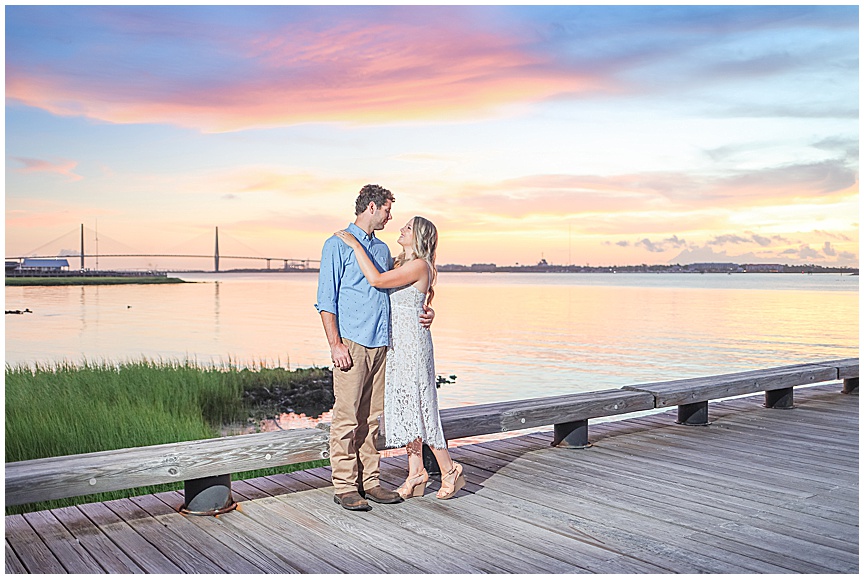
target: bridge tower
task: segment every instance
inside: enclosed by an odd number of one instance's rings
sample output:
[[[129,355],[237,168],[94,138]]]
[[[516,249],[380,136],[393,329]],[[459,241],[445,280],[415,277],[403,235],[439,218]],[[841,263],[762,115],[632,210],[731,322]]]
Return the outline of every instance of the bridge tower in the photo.
[[[83,271],[85,268],[85,263],[84,258],[85,260],[84,237],[84,226],[82,223],[80,226],[80,269]]]
[[[218,273],[219,271],[219,244],[218,229],[218,225],[215,229],[215,267],[214,271]]]

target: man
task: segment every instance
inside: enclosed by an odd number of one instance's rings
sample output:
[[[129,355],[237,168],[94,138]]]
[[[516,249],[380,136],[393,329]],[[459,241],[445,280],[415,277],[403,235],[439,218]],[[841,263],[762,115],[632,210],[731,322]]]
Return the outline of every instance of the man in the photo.
[[[356,262],[352,249],[333,235],[323,245],[316,308],[320,313],[334,365],[333,379],[335,400],[332,416],[330,439],[330,457],[335,502],[348,510],[366,511],[371,509],[366,499],[381,503],[397,503],[403,501],[397,492],[382,488],[379,481],[380,454],[375,446],[379,428],[378,420],[384,409],[385,364],[389,335],[390,307],[388,291],[371,287]],[[361,243],[378,269],[383,272],[392,268],[393,262],[388,246],[377,238],[373,232],[383,229],[391,217],[391,208],[395,198],[389,190],[372,184],[362,187],[355,203],[355,222],[346,227]],[[435,314],[429,310],[421,316],[421,324],[428,328]]]

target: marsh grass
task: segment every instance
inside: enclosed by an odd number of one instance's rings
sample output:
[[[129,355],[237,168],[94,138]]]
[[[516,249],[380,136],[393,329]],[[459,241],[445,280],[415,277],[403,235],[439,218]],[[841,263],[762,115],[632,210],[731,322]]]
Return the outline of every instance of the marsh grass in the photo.
[[[218,367],[201,367],[197,363],[145,359],[117,364],[86,361],[79,365],[64,363],[29,366],[6,366],[5,385],[5,461],[9,462],[217,437],[224,425],[245,422],[254,411],[244,393],[286,384],[315,380],[320,384],[325,371],[319,368],[288,370],[281,368],[240,368],[231,364]],[[182,482],[6,508],[6,514],[105,500],[182,488]],[[234,474],[234,480],[321,466],[327,461]]]

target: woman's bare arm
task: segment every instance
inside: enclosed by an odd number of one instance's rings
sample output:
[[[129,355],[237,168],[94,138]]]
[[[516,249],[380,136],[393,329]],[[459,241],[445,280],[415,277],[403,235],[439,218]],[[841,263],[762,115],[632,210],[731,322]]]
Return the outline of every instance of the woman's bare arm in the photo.
[[[351,233],[344,230],[340,230],[334,234],[353,249],[358,265],[371,286],[382,289],[389,288],[396,288],[415,283],[422,279],[424,275],[428,277],[428,270],[425,261],[418,259],[410,261],[400,267],[381,273],[375,266],[360,243]]]

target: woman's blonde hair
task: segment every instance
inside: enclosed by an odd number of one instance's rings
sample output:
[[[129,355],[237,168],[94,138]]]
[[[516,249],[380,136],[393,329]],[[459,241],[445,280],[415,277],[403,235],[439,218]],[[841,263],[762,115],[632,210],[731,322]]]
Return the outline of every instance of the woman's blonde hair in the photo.
[[[433,287],[437,279],[437,269],[435,264],[438,240],[437,228],[428,220],[419,216],[415,216],[412,220],[412,224],[413,238],[412,247],[415,258],[423,259],[430,266],[431,276],[426,303],[430,305],[434,295],[434,291]],[[404,249],[395,260],[396,264],[402,266],[406,261]]]

